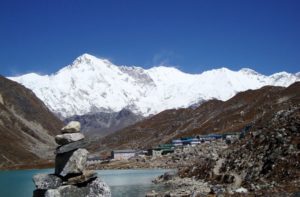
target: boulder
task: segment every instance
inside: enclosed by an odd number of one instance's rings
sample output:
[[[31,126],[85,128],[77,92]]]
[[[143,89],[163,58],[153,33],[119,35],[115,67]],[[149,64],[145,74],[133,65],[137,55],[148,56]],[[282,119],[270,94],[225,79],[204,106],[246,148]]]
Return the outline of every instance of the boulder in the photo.
[[[57,135],[55,138],[56,143],[60,145],[63,145],[78,141],[84,139],[84,135],[80,133],[65,133],[67,134]]]
[[[97,178],[97,172],[93,170],[84,170],[82,174],[81,175],[69,178],[64,184],[73,185],[84,183],[94,179]]]
[[[75,174],[81,174],[85,168],[86,163],[88,154],[88,151],[85,149],[77,149],[77,150],[64,153],[56,155],[55,164],[55,174],[58,175],[65,177],[65,176]]]
[[[62,186],[56,189],[50,189],[46,191],[45,196],[46,197],[81,197],[85,196],[90,197],[111,197],[111,194],[109,186],[99,178],[96,178],[96,179],[87,184],[85,187],[79,187],[72,185],[70,185]]]
[[[33,197],[44,197],[47,190],[43,189],[37,189],[33,191]]]
[[[96,178],[96,179],[89,183],[87,187],[89,188],[88,196],[103,197],[109,197],[111,196],[111,192],[109,186],[103,181],[100,178]]]
[[[58,176],[51,174],[38,174],[33,177],[33,181],[37,189],[42,190],[49,189],[53,189],[57,188],[62,185],[62,180]]]
[[[85,188],[80,188],[76,186],[70,185],[64,185],[66,186],[62,186],[56,189],[51,189],[46,191],[45,193],[45,197],[80,197],[87,196],[87,189]]]
[[[80,122],[76,121],[73,121],[69,122],[66,126],[61,129],[62,133],[76,133],[80,132],[81,127]]]
[[[173,179],[177,174],[177,172],[175,171],[169,171],[171,172],[167,172],[162,175],[163,180],[166,181]]]
[[[89,143],[85,140],[81,140],[79,141],[78,141],[67,144],[60,146],[56,149],[55,154],[60,154],[65,153],[81,148],[85,148],[88,144]]]

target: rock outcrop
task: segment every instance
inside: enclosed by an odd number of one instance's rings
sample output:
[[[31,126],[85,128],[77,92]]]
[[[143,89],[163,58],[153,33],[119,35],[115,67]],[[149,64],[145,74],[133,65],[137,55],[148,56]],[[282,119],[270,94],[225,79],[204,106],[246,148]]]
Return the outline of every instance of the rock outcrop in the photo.
[[[33,193],[34,197],[107,197],[111,197],[110,187],[98,177],[96,172],[92,170],[86,170],[86,164],[88,152],[84,147],[86,144],[84,137],[80,132],[80,123],[73,121],[61,129],[63,134],[56,136],[55,140],[60,146],[56,148],[55,170],[54,174],[38,174],[33,177],[36,189]]]

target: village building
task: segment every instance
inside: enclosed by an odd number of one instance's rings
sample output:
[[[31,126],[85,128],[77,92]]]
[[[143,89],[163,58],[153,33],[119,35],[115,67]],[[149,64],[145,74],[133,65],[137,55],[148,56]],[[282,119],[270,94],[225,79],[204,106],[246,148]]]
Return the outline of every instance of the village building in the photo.
[[[161,149],[157,149],[153,148],[155,149],[151,149],[151,156],[155,158],[156,157],[162,156],[162,154],[163,150]]]
[[[183,143],[181,139],[174,139],[176,140],[172,140],[172,144],[176,147],[179,146],[183,146]]]
[[[224,139],[239,139],[240,133],[241,132],[237,132],[235,133],[224,133],[223,136]]]
[[[199,135],[195,138],[199,139],[200,142],[209,142],[215,140],[222,139],[223,137],[223,135],[219,134],[209,134],[207,135]]]
[[[236,141],[240,138],[240,132],[235,132],[231,133],[225,133],[223,134],[223,138],[226,142],[228,144],[232,143]]]
[[[140,150],[136,152],[136,156],[143,157],[145,157],[148,153],[148,151],[144,150]]]
[[[173,153],[175,149],[174,145],[172,144],[161,144],[156,147],[152,149],[149,149],[148,151],[150,156],[155,157],[156,157],[170,153]]]
[[[112,158],[112,159],[117,160],[127,160],[132,157],[136,156],[137,152],[136,150],[128,149],[126,150],[113,150],[111,154]]]
[[[196,138],[192,138],[190,141],[190,145],[193,146],[197,146],[195,145],[201,144],[201,143],[200,139]]]
[[[102,161],[100,157],[96,156],[91,156],[93,157],[88,157],[87,159],[87,163],[90,164],[95,164],[103,162]]]
[[[172,140],[172,142],[173,146],[177,147],[179,146],[190,145],[194,146],[201,143],[201,140],[197,138],[193,137],[186,137],[188,138],[184,138]]]

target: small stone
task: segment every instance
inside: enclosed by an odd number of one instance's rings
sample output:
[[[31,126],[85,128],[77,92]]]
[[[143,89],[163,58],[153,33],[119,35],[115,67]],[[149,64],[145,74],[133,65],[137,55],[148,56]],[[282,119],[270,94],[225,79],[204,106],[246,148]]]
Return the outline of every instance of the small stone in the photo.
[[[291,125],[290,130],[295,133],[298,131],[297,128],[298,127],[292,126]]]
[[[88,144],[88,142],[84,140],[82,140],[74,142],[64,145],[61,146],[56,149],[55,154],[60,154],[72,151],[76,149],[83,148],[85,148]]]
[[[151,190],[153,191],[147,193],[146,196],[147,197],[157,197],[158,195],[157,191],[156,193],[155,190]]]
[[[237,189],[236,188],[235,192],[240,193],[246,193],[249,191],[245,188],[241,187]]]
[[[84,135],[80,133],[65,133],[67,134],[57,135],[55,138],[56,143],[60,145],[63,145],[78,141],[84,139]]]
[[[81,126],[80,122],[76,121],[73,121],[69,122],[66,126],[61,129],[62,133],[76,133],[80,132]]]
[[[84,170],[82,174],[78,176],[69,178],[66,183],[63,184],[74,185],[87,182],[90,180],[97,178],[97,172],[93,170]]]
[[[62,180],[58,176],[50,174],[38,174],[33,177],[33,181],[37,189],[41,190],[48,189],[53,189],[57,188],[62,185]]]
[[[88,154],[88,151],[85,149],[78,149],[78,150],[67,152],[68,153],[58,154],[56,155],[55,166],[55,174],[58,175],[65,177],[65,176],[74,174],[77,175],[82,173],[85,168],[86,163]]]

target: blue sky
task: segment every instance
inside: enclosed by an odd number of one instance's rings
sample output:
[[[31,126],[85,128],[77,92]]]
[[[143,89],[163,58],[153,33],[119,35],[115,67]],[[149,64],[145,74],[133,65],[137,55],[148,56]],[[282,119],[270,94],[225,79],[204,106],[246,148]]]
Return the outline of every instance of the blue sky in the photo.
[[[18,0],[0,0],[0,73],[5,76],[23,74],[29,72],[52,73],[69,64],[78,56],[84,53],[89,53],[96,56],[108,58],[114,63],[120,65],[137,65],[146,68],[161,64],[176,66],[183,71],[191,73],[199,73],[205,70],[225,66],[235,71],[246,66],[265,74],[269,74],[280,71],[296,72],[300,71],[300,1],[296,0],[234,0],[193,0],[140,0],[134,1],[126,0],[47,0]]]

